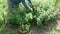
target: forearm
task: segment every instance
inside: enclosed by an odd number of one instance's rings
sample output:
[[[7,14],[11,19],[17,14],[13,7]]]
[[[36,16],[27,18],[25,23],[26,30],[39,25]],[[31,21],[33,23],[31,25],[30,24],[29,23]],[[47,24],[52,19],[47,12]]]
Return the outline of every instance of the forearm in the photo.
[[[28,0],[30,4],[31,2],[32,4],[32,0]]]
[[[23,0],[21,1],[25,8],[28,9],[29,9],[29,5]]]

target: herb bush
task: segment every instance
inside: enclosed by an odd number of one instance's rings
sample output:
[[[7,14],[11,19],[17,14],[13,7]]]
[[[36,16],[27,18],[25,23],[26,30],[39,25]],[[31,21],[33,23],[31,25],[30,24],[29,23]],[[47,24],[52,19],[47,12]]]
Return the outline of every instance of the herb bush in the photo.
[[[39,26],[43,25],[47,25],[49,22],[50,21],[56,20],[55,19],[57,16],[57,11],[54,11],[55,5],[54,1],[51,0],[51,1],[46,0],[46,2],[43,2],[39,1],[41,2],[36,1],[37,3],[35,5],[35,9],[37,9],[34,16],[36,18],[34,19],[38,19],[37,20],[36,24]],[[43,1],[44,0],[42,0],[42,1]]]
[[[39,26],[44,25],[48,23],[50,22],[48,21],[52,21],[55,20],[56,16],[57,18],[57,11],[54,11],[54,9],[55,5],[59,2],[55,0],[40,0],[36,1],[38,0],[33,0],[33,2],[35,5],[35,6],[32,12],[27,11],[23,6],[24,5],[20,4],[18,9],[14,9],[9,15],[7,10],[8,8],[7,0],[3,1],[5,0],[0,0],[0,27],[1,31],[0,29],[0,34],[4,34],[2,33],[6,31],[6,27],[2,27],[2,25],[5,25],[5,19],[11,20],[10,21],[13,27],[14,26],[20,27],[20,26],[22,27],[19,29],[24,30],[26,30],[24,29],[29,30],[29,28],[31,24],[34,25],[34,24]],[[17,34],[19,33],[13,32],[9,33],[12,34]],[[26,26],[21,26],[22,24],[23,24]],[[8,16],[7,17],[7,15],[8,15]]]
[[[40,0],[36,1],[38,0],[33,0],[33,2],[35,5],[34,10],[31,12],[27,11],[23,6],[24,5],[20,4],[18,9],[15,10],[15,9],[6,17],[8,11],[7,10],[7,0],[5,2],[2,0],[0,2],[0,17],[1,15],[0,19],[0,23],[3,23],[4,21],[4,17],[8,18],[8,21],[9,19],[13,26],[14,25],[20,26],[22,24],[37,24],[39,26],[43,24],[44,22],[45,24],[48,23],[50,21],[55,19],[57,15],[57,11],[55,11],[53,10],[55,6],[55,1],[53,0]],[[4,15],[4,16],[3,17],[3,15]]]

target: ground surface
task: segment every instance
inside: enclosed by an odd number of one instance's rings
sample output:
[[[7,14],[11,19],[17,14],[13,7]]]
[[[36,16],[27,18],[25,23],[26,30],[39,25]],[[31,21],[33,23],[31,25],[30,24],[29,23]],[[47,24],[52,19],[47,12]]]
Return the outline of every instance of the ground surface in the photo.
[[[42,26],[41,28],[37,28],[36,26],[33,26],[31,31],[30,34],[60,34],[60,9],[59,11],[60,7],[59,8],[60,4],[59,3],[58,8],[58,16],[56,20],[50,23],[46,26]],[[12,34],[9,32],[16,32],[17,34],[17,30],[16,29],[12,29],[8,27],[6,27],[6,31],[2,34]]]

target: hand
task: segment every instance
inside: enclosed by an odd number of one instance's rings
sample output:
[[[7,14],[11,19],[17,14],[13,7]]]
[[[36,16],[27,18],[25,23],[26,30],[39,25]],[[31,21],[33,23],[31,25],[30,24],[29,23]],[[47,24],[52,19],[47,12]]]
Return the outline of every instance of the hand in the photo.
[[[27,10],[32,11],[34,10],[31,8]]]
[[[31,3],[31,7],[33,8],[34,7],[34,3]]]

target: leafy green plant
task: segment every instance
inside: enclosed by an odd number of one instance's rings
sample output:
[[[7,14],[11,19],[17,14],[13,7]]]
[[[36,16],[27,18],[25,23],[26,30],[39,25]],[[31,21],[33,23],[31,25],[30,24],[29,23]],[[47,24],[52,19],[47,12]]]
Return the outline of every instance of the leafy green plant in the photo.
[[[49,23],[49,21],[51,21],[55,19],[57,15],[57,11],[54,11],[55,3],[56,5],[59,0],[56,0],[56,3],[55,0],[37,0],[39,1],[35,0],[32,0],[35,5],[35,6],[32,12],[27,11],[22,5],[21,3],[19,6],[19,8],[16,8],[12,10],[10,14],[9,15],[7,9],[8,5],[7,7],[8,3],[7,5],[7,0],[3,1],[4,0],[0,0],[0,26],[3,25],[4,22],[4,17],[5,17],[10,21],[7,22],[11,21],[9,22],[13,25],[11,26],[15,26],[20,27],[21,26],[21,30],[26,30],[24,29],[29,30],[30,25],[33,24],[37,24],[39,26]],[[23,27],[22,25],[23,23],[24,25]],[[3,18],[3,13],[4,15],[4,16]],[[8,17],[6,17],[6,16],[7,16]]]
[[[35,16],[37,17],[35,19],[37,19],[37,24],[38,26],[41,26],[41,25],[48,24],[48,22],[54,20],[57,17],[57,11],[54,11],[54,6],[55,5],[54,2],[48,2],[47,0],[46,3],[42,4],[42,2],[39,3],[37,2],[37,4],[35,4],[36,6],[35,7],[36,8]],[[46,4],[48,2],[48,4]],[[50,3],[52,3],[51,5]],[[50,5],[49,4],[50,4]]]
[[[25,30],[29,30],[30,29],[30,25],[26,24],[22,24],[20,28],[20,30],[24,31]]]

